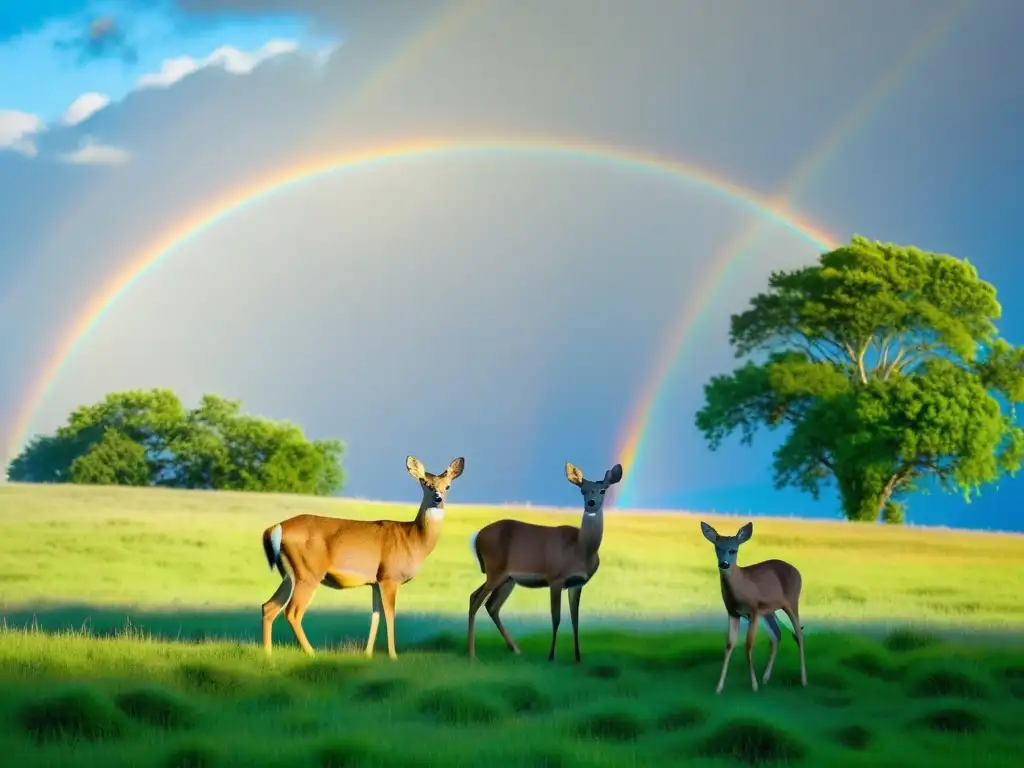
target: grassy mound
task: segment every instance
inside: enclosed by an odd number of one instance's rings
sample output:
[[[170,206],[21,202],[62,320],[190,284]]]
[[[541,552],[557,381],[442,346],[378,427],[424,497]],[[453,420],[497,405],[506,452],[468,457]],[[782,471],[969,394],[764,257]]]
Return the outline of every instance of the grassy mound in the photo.
[[[547,713],[552,710],[552,705],[548,696],[534,685],[526,682],[517,682],[500,686],[500,694],[511,710],[517,713],[529,715]]]
[[[417,711],[440,724],[447,725],[484,725],[496,723],[502,718],[502,711],[490,701],[468,690],[452,687],[443,687],[424,692],[418,700]]]
[[[69,689],[26,704],[19,713],[21,727],[38,742],[69,740],[81,740],[92,741],[117,737],[123,732],[124,723],[110,700],[92,689],[82,687]]]
[[[160,688],[145,687],[122,692],[114,698],[114,703],[119,710],[130,718],[145,725],[167,729],[178,729],[192,727],[197,721],[197,712],[189,702],[176,694]]]
[[[661,730],[670,731],[677,731],[695,728],[704,724],[708,719],[707,712],[695,706],[687,705],[680,705],[665,712],[657,719],[658,726]]]
[[[349,736],[348,737],[338,738],[318,748],[315,753],[314,764],[323,768],[355,768],[374,764],[374,752],[373,745],[367,739]]]
[[[199,693],[227,696],[236,695],[244,686],[244,678],[232,670],[206,663],[191,663],[180,666],[179,671],[182,681],[186,688]]]
[[[985,698],[988,694],[986,686],[972,677],[960,671],[938,668],[927,672],[919,676],[911,685],[909,691],[911,696],[918,698],[947,698],[980,699]]]
[[[224,762],[223,758],[219,752],[210,745],[203,743],[192,743],[173,749],[162,764],[167,768],[215,768]]]
[[[699,744],[697,754],[705,757],[726,759],[745,765],[761,765],[779,762],[793,763],[805,758],[806,748],[795,736],[767,722],[749,718],[731,720],[718,727]]]
[[[641,737],[645,730],[644,724],[632,712],[609,710],[590,714],[578,720],[573,729],[574,733],[581,738],[593,739],[607,741],[633,741]]]
[[[979,733],[987,727],[987,718],[979,712],[965,708],[955,707],[933,710],[921,717],[918,721],[918,725],[934,732],[963,735]]]
[[[895,653],[903,653],[912,652],[940,644],[939,640],[934,634],[911,628],[896,628],[888,633],[881,644],[888,650]]]
[[[855,724],[842,727],[835,732],[835,741],[842,746],[848,749],[860,751],[867,749],[870,745],[872,740],[872,734],[868,729],[860,725]]]

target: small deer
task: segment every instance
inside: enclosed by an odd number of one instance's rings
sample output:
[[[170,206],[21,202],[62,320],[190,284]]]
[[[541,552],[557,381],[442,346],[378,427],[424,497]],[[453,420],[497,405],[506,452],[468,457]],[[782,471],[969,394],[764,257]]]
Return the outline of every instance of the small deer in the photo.
[[[501,608],[517,585],[529,588],[549,588],[553,638],[547,660],[554,661],[557,634],[561,615],[562,591],[567,589],[574,642],[576,664],[581,660],[578,629],[578,616],[582,590],[599,568],[598,552],[603,536],[603,505],[607,489],[622,479],[622,466],[617,464],[599,481],[585,480],[582,470],[567,462],[565,469],[568,481],[579,487],[584,501],[581,526],[545,526],[507,519],[491,523],[470,537],[470,547],[486,577],[485,583],[470,595],[468,621],[468,651],[471,660],[475,659],[475,616],[486,599],[486,610],[512,652],[517,654],[521,651],[499,618]]]
[[[749,540],[753,533],[752,521],[741,527],[735,536],[721,536],[707,522],[701,522],[702,535],[715,546],[720,578],[721,593],[729,619],[728,632],[722,669],[716,692],[722,692],[729,662],[737,637],[741,617],[747,618],[746,652],[752,689],[757,692],[758,684],[753,661],[753,649],[760,617],[764,621],[770,633],[771,651],[761,682],[769,681],[782,632],[775,612],[780,609],[786,613],[792,625],[792,631],[799,647],[802,685],[807,685],[802,628],[799,623],[799,601],[802,585],[801,573],[791,564],[777,559],[767,560],[743,568],[736,564],[739,546]]]
[[[396,659],[394,631],[396,597],[399,587],[416,576],[423,562],[435,547],[441,533],[446,495],[452,482],[464,472],[464,458],[457,458],[439,475],[427,473],[419,460],[409,455],[406,462],[408,472],[422,486],[423,498],[416,518],[411,521],[376,520],[364,521],[309,515],[296,516],[268,528],[263,535],[263,545],[271,570],[277,567],[283,579],[275,593],[262,607],[263,643],[266,653],[270,655],[273,622],[282,609],[300,647],[312,656],[313,650],[302,628],[302,619],[319,584],[338,590],[370,585],[372,592],[372,610],[366,656],[372,656],[382,608],[386,620],[389,657]]]

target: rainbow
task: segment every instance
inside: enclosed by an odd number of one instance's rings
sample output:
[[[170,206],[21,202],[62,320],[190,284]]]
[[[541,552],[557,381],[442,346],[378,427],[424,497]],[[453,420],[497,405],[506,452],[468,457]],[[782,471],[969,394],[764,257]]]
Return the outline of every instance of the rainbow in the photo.
[[[102,320],[119,297],[179,249],[249,205],[292,190],[301,185],[329,175],[431,157],[514,154],[543,159],[557,159],[593,163],[668,178],[708,192],[751,211],[758,219],[781,227],[816,245],[831,241],[831,237],[790,209],[709,169],[664,156],[572,138],[546,138],[493,137],[475,138],[425,139],[363,149],[340,155],[311,159],[245,185],[209,203],[156,238],[150,245],[134,256],[90,299],[60,336],[39,375],[35,377],[16,413],[15,423],[6,448],[11,459],[26,445],[34,418],[79,345]]]
[[[755,218],[713,256],[696,289],[687,293],[696,299],[682,302],[682,309],[666,336],[643,387],[621,429],[615,454],[626,471],[624,479],[616,495],[615,503],[621,507],[631,507],[643,454],[643,444],[655,421],[662,394],[669,390],[672,376],[687,349],[687,342],[717,295],[716,288],[722,285],[725,272],[740,260],[755,240],[763,221]],[[892,94],[943,41],[947,39],[972,6],[971,0],[966,0],[941,13],[892,68],[845,113],[834,126],[805,156],[771,200],[771,207],[781,210],[789,209],[800,192],[821,170],[845,142],[872,117]],[[814,238],[815,244],[825,252],[836,247],[838,238],[820,231]]]

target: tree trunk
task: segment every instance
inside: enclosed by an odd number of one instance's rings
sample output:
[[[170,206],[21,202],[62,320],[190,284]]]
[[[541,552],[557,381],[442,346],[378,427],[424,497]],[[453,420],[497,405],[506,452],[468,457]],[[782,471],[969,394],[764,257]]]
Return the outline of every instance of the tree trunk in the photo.
[[[898,523],[902,523],[902,505],[892,501],[891,497],[906,477],[900,472],[894,473],[883,486],[879,488],[877,477],[873,481],[869,473],[856,472],[851,475],[841,476],[837,474],[837,481],[845,515],[849,521]]]

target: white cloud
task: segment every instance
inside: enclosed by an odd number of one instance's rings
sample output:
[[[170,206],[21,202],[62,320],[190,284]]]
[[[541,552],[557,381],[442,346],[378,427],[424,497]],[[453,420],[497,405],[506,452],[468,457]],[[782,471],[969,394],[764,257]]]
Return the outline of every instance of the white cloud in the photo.
[[[32,158],[38,153],[32,136],[44,128],[44,122],[38,115],[14,110],[0,110],[0,149],[11,149]]]
[[[72,126],[82,122],[110,103],[109,96],[96,92],[86,92],[75,99],[64,112],[60,120],[61,124]]]
[[[271,40],[255,51],[246,52],[232,46],[221,46],[204,58],[200,59],[188,56],[177,57],[164,60],[159,72],[146,74],[139,78],[137,88],[167,87],[187,76],[204,68],[216,65],[233,74],[246,74],[262,62],[279,55],[297,50],[298,46],[293,40]]]
[[[82,141],[77,149],[69,153],[61,154],[60,159],[64,162],[83,165],[120,165],[126,163],[130,158],[130,153],[126,150],[114,146],[101,143],[87,137]]]

